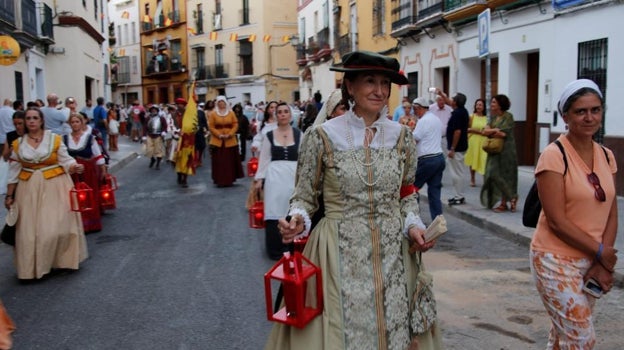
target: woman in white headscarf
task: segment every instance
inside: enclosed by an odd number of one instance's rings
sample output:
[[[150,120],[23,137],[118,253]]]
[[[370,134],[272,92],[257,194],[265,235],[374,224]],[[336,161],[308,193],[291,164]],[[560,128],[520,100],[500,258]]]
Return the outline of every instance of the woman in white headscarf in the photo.
[[[212,178],[214,183],[219,187],[225,187],[232,186],[236,179],[244,177],[244,175],[238,151],[238,142],[236,136],[236,132],[238,128],[238,120],[235,114],[229,107],[225,96],[218,96],[216,100],[216,108],[209,114],[208,119],[209,130],[211,135],[210,140],[210,145],[212,169]]]
[[[329,96],[327,100],[323,105],[316,118],[313,125],[320,125],[326,121],[338,116],[343,115],[348,109],[346,104],[342,100],[342,93],[340,89],[335,89]]]
[[[593,349],[596,342],[592,313],[595,300],[612,288],[614,280],[613,274],[617,258],[614,243],[616,239],[618,221],[615,179],[617,169],[616,160],[611,151],[595,142],[592,137],[601,127],[604,109],[604,98],[599,88],[592,80],[580,79],[572,82],[566,86],[559,101],[558,108],[568,131],[544,149],[538,161],[535,171],[539,196],[543,208],[531,243],[530,262],[537,289],[552,321],[547,349]],[[588,292],[584,287],[588,281],[594,284]]]

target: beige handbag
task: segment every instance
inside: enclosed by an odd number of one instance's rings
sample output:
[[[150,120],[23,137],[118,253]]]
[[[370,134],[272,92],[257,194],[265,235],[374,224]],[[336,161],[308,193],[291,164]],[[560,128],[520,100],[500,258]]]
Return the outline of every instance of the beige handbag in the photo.
[[[484,141],[482,148],[486,153],[491,154],[498,154],[502,152],[504,144],[504,139],[500,138],[489,138]]]

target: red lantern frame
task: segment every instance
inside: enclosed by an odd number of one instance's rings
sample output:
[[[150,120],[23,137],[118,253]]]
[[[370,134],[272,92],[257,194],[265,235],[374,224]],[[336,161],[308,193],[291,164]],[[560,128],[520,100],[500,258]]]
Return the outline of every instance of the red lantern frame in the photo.
[[[89,211],[94,209],[94,205],[95,201],[94,199],[93,190],[84,182],[81,181],[76,183],[69,193],[70,199],[70,206],[72,211],[79,212],[84,212]]]
[[[100,205],[102,209],[116,209],[116,201],[114,191],[108,183],[101,186],[99,191],[100,199]]]
[[[265,296],[268,320],[294,326],[298,328],[303,328],[314,318],[322,313],[323,307],[323,298],[321,270],[308,259],[299,252],[295,250],[294,254],[285,253],[283,257],[264,275],[265,283]],[[283,288],[284,306],[275,313],[273,313],[273,295],[271,285],[271,280],[275,280],[280,282]],[[312,303],[316,302],[315,306],[306,305],[306,298]],[[309,291],[316,291],[316,296],[306,294]]]
[[[264,208],[263,201],[256,201],[253,205],[249,210],[249,224],[250,228],[254,228],[258,229],[265,228],[264,213]]]
[[[118,188],[116,177],[108,173],[104,175],[104,183],[109,186],[112,191],[116,191]]]
[[[248,162],[247,165],[247,169],[248,177],[254,177],[258,169],[259,163],[258,158],[254,156],[252,156]]]

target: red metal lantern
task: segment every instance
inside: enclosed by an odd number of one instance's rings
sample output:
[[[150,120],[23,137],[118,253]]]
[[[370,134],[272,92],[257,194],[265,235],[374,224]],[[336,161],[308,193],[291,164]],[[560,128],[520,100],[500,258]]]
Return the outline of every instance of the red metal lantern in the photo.
[[[86,183],[82,182],[77,182],[69,193],[70,197],[70,203],[72,211],[80,212],[84,212],[88,211],[93,210],[94,205],[95,201],[93,195],[93,191]]]
[[[250,177],[254,177],[258,169],[258,158],[254,156],[252,156],[248,162],[247,164],[247,168],[248,176]]]
[[[249,210],[249,226],[252,228],[265,228],[264,213],[264,208],[263,201],[256,201],[253,205]]]
[[[299,252],[295,251],[293,255],[287,253],[264,275],[265,283],[265,295],[268,320],[282,323],[294,326],[299,328],[303,328],[314,318],[322,313],[323,306],[322,283],[321,270]],[[271,285],[271,280],[279,281],[283,288],[283,294],[284,306],[275,313],[273,313],[273,297]]]
[[[116,207],[116,201],[114,193],[114,191],[108,183],[103,185],[100,188],[100,205],[102,209],[115,209]]]
[[[118,188],[116,177],[108,173],[104,175],[104,183],[109,186],[112,191],[116,191]]]

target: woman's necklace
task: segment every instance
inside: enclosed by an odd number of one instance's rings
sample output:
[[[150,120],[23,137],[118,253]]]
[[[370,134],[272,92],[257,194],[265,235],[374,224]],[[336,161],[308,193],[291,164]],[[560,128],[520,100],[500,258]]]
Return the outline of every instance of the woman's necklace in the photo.
[[[27,134],[28,138],[32,140],[36,143],[38,143],[42,141],[42,137],[33,137],[29,134]]]
[[[355,162],[369,169],[366,172],[374,165],[378,162],[381,156],[382,161],[385,160],[385,153],[384,130],[383,126],[380,126],[380,130],[381,147],[379,148],[377,156],[369,162],[361,161],[357,156],[352,132],[348,118],[345,118],[347,129],[347,142],[349,146],[349,153]],[[370,144],[374,136],[374,127],[366,127],[365,132],[365,138],[364,147],[366,151],[370,153]],[[380,178],[379,176],[372,183],[367,181],[356,166],[355,170],[357,175],[364,184],[370,187],[372,187],[376,185]]]

